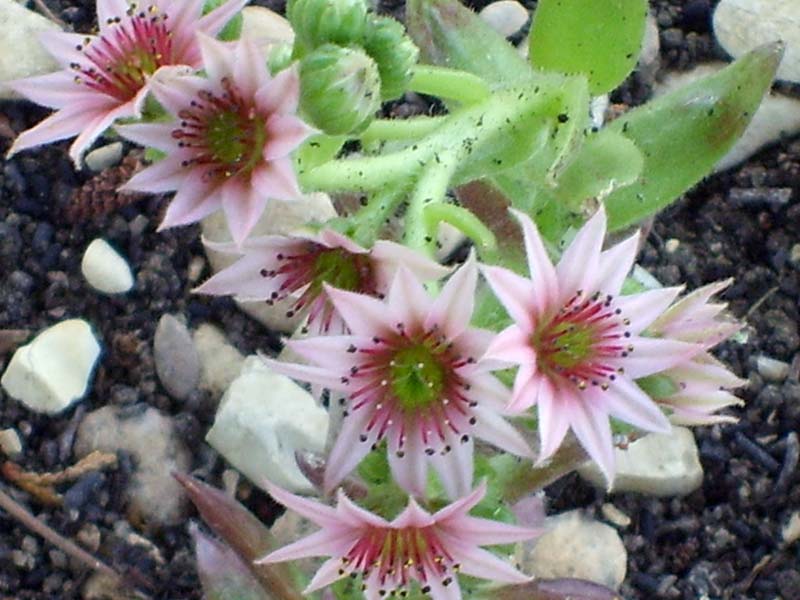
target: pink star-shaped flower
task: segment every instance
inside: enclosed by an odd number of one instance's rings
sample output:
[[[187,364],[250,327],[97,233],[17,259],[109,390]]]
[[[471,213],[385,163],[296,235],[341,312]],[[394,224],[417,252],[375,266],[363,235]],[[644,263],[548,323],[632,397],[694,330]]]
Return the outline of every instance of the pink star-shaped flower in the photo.
[[[177,191],[166,212],[161,229],[195,222],[220,209],[224,211],[234,243],[241,244],[260,217],[269,198],[292,201],[300,194],[290,154],[314,131],[296,116],[299,93],[299,80],[295,68],[284,70],[272,78],[263,57],[254,43],[245,39],[227,45],[200,33],[198,37],[207,78],[188,76],[152,82],[152,94],[174,118],[172,122],[139,124],[118,127],[120,134],[137,143],[164,151],[166,157],[136,175],[120,189],[154,193]]]
[[[342,428],[327,460],[325,487],[330,491],[371,451],[386,439],[390,469],[398,484],[415,496],[424,496],[428,463],[433,465],[451,499],[464,494],[471,488],[473,472],[473,438],[478,437],[518,456],[530,456],[531,452],[521,435],[503,418],[509,391],[493,376],[477,367],[476,362],[486,349],[491,334],[470,326],[478,270],[472,257],[449,279],[435,300],[406,268],[399,268],[384,301],[361,294],[326,288],[331,301],[352,334],[288,341],[291,349],[318,366],[298,365],[269,360],[270,367],[284,374],[341,393],[345,413]]]
[[[380,298],[387,293],[391,281],[399,266],[403,265],[422,281],[436,280],[447,274],[449,270],[420,253],[394,242],[378,240],[369,251],[347,237],[331,229],[324,229],[316,233],[299,233],[288,236],[265,236],[246,240],[241,248],[233,244],[204,243],[217,251],[242,255],[237,262],[222,270],[196,289],[198,293],[221,295],[233,294],[244,300],[263,300],[271,304],[291,296],[294,300],[290,310],[292,314],[305,311],[307,315],[307,329],[312,333],[347,333],[344,322],[324,292],[323,284]]]
[[[570,428],[610,481],[615,470],[609,415],[649,431],[668,432],[671,425],[656,403],[636,384],[635,380],[669,368],[687,360],[702,349],[698,345],[666,338],[647,337],[641,334],[674,300],[681,288],[668,288],[621,296],[620,290],[637,252],[638,233],[603,252],[602,245],[606,230],[605,212],[601,208],[577,234],[556,267],[550,261],[539,233],[531,219],[522,213],[515,213],[523,228],[530,280],[502,267],[486,266],[483,271],[493,290],[515,322],[493,340],[484,357],[487,361],[519,366],[512,394],[510,408],[521,411],[536,404],[541,445],[539,460],[543,461],[553,454]]]
[[[479,547],[484,545],[507,544],[534,538],[542,532],[538,529],[515,526],[486,519],[473,517],[467,514],[485,495],[485,485],[481,484],[472,492],[432,514],[421,508],[412,498],[405,509],[393,521],[388,521],[353,504],[340,489],[336,508],[292,494],[274,486],[267,489],[277,501],[321,527],[319,531],[269,554],[256,562],[271,563],[317,556],[331,556],[319,569],[303,594],[309,594],[348,575],[361,576],[364,595],[367,600],[405,596],[414,582],[434,600],[461,600],[458,573],[502,583],[523,583],[531,579],[490,552]]]
[[[54,73],[8,82],[9,87],[37,104],[59,110],[37,125],[19,135],[9,151],[9,155],[31,147],[77,136],[70,148],[70,156],[77,166],[85,149],[118,119],[139,118],[151,77],[162,67],[184,65],[194,69],[201,68],[201,56],[196,37],[198,31],[215,37],[230,19],[242,9],[247,0],[231,0],[202,17],[203,2],[192,0],[147,0],[139,4],[130,4],[125,0],[97,0],[99,34],[90,35],[45,31],[41,36],[41,43],[65,69]]]

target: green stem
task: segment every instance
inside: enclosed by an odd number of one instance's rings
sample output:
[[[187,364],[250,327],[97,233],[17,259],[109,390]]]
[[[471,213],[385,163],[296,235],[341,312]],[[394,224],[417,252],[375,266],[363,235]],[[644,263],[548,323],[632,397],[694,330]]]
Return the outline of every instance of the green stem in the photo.
[[[404,243],[410,247],[423,250],[432,255],[435,245],[435,228],[429,230],[425,217],[425,210],[430,204],[444,201],[450,180],[458,164],[458,154],[454,152],[435,154],[435,160],[431,160],[424,167],[412,193],[405,216],[404,227]]]
[[[358,212],[348,219],[352,227],[351,234],[355,242],[367,248],[371,247],[386,223],[387,219],[403,198],[403,188],[399,186],[376,192]]]
[[[360,136],[362,143],[369,144],[377,141],[402,140],[414,140],[419,139],[433,132],[446,121],[447,117],[437,117],[419,116],[407,119],[375,119]]]
[[[467,209],[453,204],[443,203],[432,203],[425,208],[424,215],[428,229],[434,231],[440,223],[445,222],[451,225],[473,240],[480,257],[491,262],[490,257],[497,251],[497,243],[494,233],[473,213]]]
[[[416,65],[413,71],[409,87],[413,91],[424,94],[455,100],[465,104],[473,104],[484,100],[490,96],[490,88],[486,81],[480,77],[464,71],[429,65]]]

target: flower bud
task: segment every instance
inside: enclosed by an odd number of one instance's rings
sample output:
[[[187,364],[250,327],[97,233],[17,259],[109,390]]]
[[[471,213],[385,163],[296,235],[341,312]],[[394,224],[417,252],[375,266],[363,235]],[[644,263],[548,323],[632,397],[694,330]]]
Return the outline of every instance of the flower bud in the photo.
[[[381,96],[384,101],[398,98],[407,88],[413,67],[417,61],[420,50],[406,33],[402,24],[394,19],[387,17],[374,17],[368,25],[364,41],[364,48],[377,64],[381,80]]]
[[[267,64],[269,68],[270,72],[273,76],[279,72],[289,67],[292,62],[292,48],[291,44],[283,43],[278,43],[270,48],[267,59]]]
[[[331,43],[344,46],[351,44],[360,45],[367,22],[367,5],[365,0],[290,0],[287,9],[287,16],[295,32],[301,56],[327,43]]]
[[[380,106],[380,78],[377,65],[368,55],[358,48],[346,48],[329,43],[316,49],[302,60],[300,66],[301,96],[301,107],[314,126],[331,135],[338,135],[361,131],[367,126]]]

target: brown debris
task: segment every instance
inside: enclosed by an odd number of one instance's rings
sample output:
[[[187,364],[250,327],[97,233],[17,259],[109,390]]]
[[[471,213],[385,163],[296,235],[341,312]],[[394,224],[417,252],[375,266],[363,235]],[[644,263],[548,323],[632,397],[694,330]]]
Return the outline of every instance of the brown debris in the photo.
[[[36,473],[23,470],[20,466],[8,460],[0,466],[0,473],[9,481],[21,489],[27,492],[42,504],[50,506],[59,506],[62,502],[62,496],[55,490],[55,486],[65,482],[75,481],[86,473],[110,467],[115,467],[117,463],[116,454],[98,451],[94,451],[80,460],[76,464],[61,471],[50,473]]]
[[[117,189],[138,172],[144,168],[143,152],[139,150],[133,150],[125,156],[119,165],[106,169],[94,176],[73,192],[69,203],[64,210],[64,214],[70,222],[75,223],[106,215],[145,197],[143,193],[118,192]]]

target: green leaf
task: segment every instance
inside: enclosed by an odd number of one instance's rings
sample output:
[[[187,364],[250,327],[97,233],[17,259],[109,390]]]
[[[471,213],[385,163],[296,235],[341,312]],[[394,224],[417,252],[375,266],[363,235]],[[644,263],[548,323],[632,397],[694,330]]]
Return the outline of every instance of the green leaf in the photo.
[[[622,134],[609,130],[603,130],[598,133],[590,133],[583,144],[559,178],[554,193],[556,199],[575,212],[579,211],[589,199],[602,199],[609,195],[613,190],[633,183],[641,174],[644,162],[642,154],[633,142]]]
[[[547,71],[553,71],[571,75],[582,73],[588,78],[591,95],[602,94],[618,86],[633,69],[641,48],[647,11],[647,0],[540,0],[535,11],[530,37],[530,60],[536,68]]]
[[[506,85],[515,78],[530,75],[531,69],[528,64],[508,42],[475,14],[456,0],[408,0],[406,7],[406,22],[408,32],[421,51],[420,57],[423,62],[462,70],[478,75],[495,86]]]
[[[221,41],[233,41],[240,38],[243,20],[241,12],[230,19],[217,36]],[[206,0],[203,7],[203,15],[207,14],[225,3],[228,0]]]
[[[663,208],[705,176],[733,145],[747,126],[771,83],[783,53],[782,43],[772,43],[752,51],[721,71],[635,109],[610,124],[609,129],[630,138],[643,153],[644,165],[642,177],[631,185],[615,190],[606,200],[610,230],[620,229],[633,224]]]

